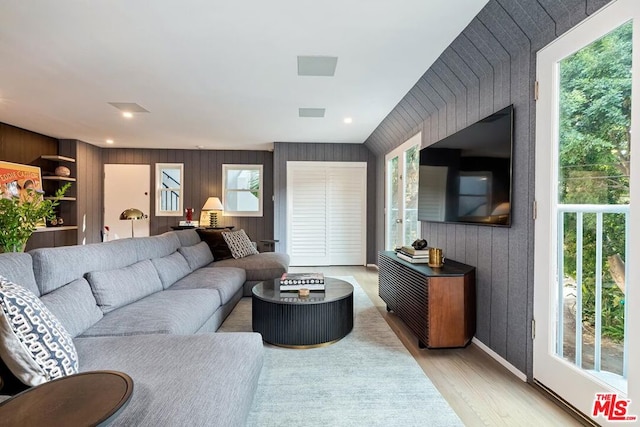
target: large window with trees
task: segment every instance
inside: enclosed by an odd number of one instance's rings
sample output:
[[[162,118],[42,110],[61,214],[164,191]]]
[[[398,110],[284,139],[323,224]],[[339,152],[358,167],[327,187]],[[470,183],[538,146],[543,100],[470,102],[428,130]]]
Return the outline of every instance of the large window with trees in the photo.
[[[630,355],[640,350],[637,330],[639,304],[633,289],[640,274],[638,264],[632,262],[640,250],[639,211],[631,199],[639,200],[637,161],[631,155],[638,143],[638,133],[631,131],[640,110],[637,96],[638,46],[633,43],[640,31],[640,3],[632,0],[617,0],[537,53],[537,77],[539,84],[539,96],[536,106],[536,199],[533,342],[534,347],[533,372],[535,379],[584,413],[592,414],[596,393],[616,393],[622,397],[638,400],[634,386],[640,379],[640,370],[630,362]]]

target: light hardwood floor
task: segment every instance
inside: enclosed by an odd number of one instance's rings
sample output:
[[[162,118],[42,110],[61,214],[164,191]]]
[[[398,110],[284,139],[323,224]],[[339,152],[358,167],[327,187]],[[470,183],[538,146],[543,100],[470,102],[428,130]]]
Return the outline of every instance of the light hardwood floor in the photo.
[[[386,311],[386,305],[378,295],[378,269],[357,266],[341,267],[291,267],[290,272],[322,272],[326,275],[335,276],[353,276],[365,291],[393,330],[466,426],[578,426],[583,425],[545,394],[534,387],[518,378],[473,343],[463,349],[429,350],[418,348],[417,339],[395,315]]]

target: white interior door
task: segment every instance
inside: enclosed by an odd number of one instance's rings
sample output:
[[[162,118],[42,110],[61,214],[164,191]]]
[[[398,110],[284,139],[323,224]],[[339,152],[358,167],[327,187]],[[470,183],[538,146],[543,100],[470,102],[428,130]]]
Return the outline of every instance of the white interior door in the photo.
[[[287,162],[287,251],[291,258],[291,266],[360,265],[366,264],[366,163],[354,162]]]
[[[640,242],[640,212],[630,200],[640,200],[638,164],[629,154],[638,152],[638,134],[630,129],[637,127],[639,98],[637,94],[640,57],[640,2],[633,0],[617,0],[539,52],[537,59],[537,75],[540,91],[536,116],[536,196],[538,217],[535,225],[534,378],[599,424],[610,425],[620,421],[633,421],[640,413],[640,365],[629,361],[638,361],[640,300],[638,293]]]
[[[149,219],[131,221],[119,220],[120,215],[125,209],[136,208],[148,215],[150,214],[150,165],[111,164],[104,164],[104,225],[109,227],[109,239],[132,237],[132,226],[135,237],[149,236]]]

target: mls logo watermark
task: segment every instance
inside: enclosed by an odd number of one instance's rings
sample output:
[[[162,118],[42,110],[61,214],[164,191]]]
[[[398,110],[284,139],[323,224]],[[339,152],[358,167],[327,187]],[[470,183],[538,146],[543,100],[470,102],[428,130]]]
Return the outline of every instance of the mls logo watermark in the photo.
[[[597,393],[595,397],[592,414],[594,418],[602,416],[609,421],[636,421],[637,417],[636,415],[628,415],[627,411],[631,401],[630,399],[619,398],[616,393]]]

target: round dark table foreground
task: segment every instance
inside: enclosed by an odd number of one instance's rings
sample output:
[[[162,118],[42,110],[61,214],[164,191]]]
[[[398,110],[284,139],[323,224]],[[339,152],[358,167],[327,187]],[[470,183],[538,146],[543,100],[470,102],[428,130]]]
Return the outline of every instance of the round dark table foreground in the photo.
[[[126,374],[114,371],[91,371],[68,376],[33,387],[18,394],[0,404],[0,426],[91,426],[108,425],[126,406],[133,391],[133,380]]]
[[[279,287],[279,279],[259,283],[252,289],[252,323],[254,331],[261,333],[264,341],[276,345],[288,347],[312,347],[332,343],[346,336],[353,328],[353,286],[342,280],[325,277],[325,291],[312,291],[308,297],[299,298],[297,292],[280,292]]]

